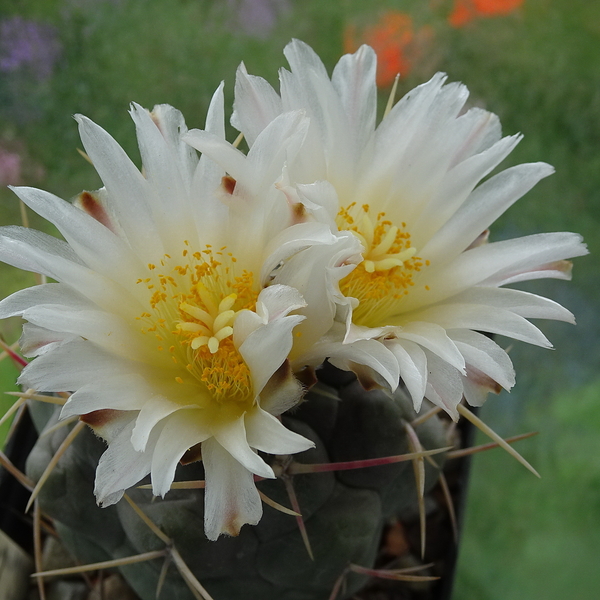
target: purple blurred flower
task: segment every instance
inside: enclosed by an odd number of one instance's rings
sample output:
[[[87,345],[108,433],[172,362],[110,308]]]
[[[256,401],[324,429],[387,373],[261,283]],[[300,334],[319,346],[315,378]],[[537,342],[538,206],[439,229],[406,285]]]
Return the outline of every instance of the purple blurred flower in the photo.
[[[234,14],[235,27],[250,35],[262,38],[266,37],[276,25],[278,17],[283,13],[289,11],[291,4],[291,0],[227,0],[227,6]]]
[[[30,71],[38,81],[45,81],[51,76],[53,68],[60,55],[61,48],[56,29],[47,23],[40,23],[17,16],[0,21],[0,71],[11,73],[19,71]]]
[[[8,151],[1,147],[0,148],[0,186],[11,185],[15,185],[20,183],[21,175],[21,158],[19,154]]]

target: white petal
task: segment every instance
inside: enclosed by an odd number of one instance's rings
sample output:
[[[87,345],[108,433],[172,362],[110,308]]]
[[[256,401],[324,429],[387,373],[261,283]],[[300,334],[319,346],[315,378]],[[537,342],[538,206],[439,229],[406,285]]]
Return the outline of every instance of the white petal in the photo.
[[[411,144],[415,135],[424,130],[423,121],[428,118],[433,104],[436,100],[447,76],[442,73],[436,73],[431,80],[412,90],[396,103],[390,112],[382,122],[376,132],[375,163],[365,182],[366,187],[377,186],[377,181],[390,180],[390,175],[401,162],[409,144]],[[397,134],[402,131],[402,135]]]
[[[248,189],[252,193],[257,193],[263,188],[278,180],[281,174],[283,166],[286,161],[292,161],[305,138],[309,122],[303,111],[293,111],[284,113],[271,122],[260,134],[250,149],[248,155],[248,161],[256,174],[260,174],[260,178],[254,176],[256,183]]]
[[[463,377],[463,390],[464,396],[469,405],[477,407],[483,406],[490,392],[490,387],[480,385],[468,377]]]
[[[2,260],[7,263],[22,269],[35,272],[40,266],[49,263],[48,259],[68,261],[83,267],[83,263],[68,244],[54,237],[38,231],[18,226],[9,226],[0,228],[0,249]]]
[[[273,239],[269,241],[265,254],[269,258],[265,260],[261,274],[261,282],[268,282],[273,271],[285,261],[299,252],[317,245],[329,245],[340,244],[348,246],[348,255],[353,256],[361,251],[361,246],[354,235],[336,235],[332,233],[327,225],[320,223],[308,222],[293,225],[284,229]]]
[[[290,286],[278,284],[274,284],[262,290],[257,299],[257,312],[266,316],[266,322],[271,322],[275,320],[286,316],[293,311],[305,307],[306,303],[298,290]]]
[[[427,378],[428,374],[427,367],[427,359],[425,353],[418,344],[405,340],[396,339],[390,340],[385,344],[398,360],[400,373],[400,377],[406,386],[412,398],[415,411],[419,410],[426,391]]]
[[[187,127],[183,115],[180,111],[169,105],[165,104],[161,104],[153,107],[152,114],[153,121],[155,122],[169,146],[174,153],[176,157],[178,168],[182,176],[184,185],[190,182],[198,163],[198,157],[196,152],[188,145],[183,142],[182,135],[187,132]]]
[[[204,240],[214,235],[218,239],[223,235],[228,216],[227,206],[215,196],[215,191],[219,188],[222,178],[225,174],[224,169],[207,155],[203,153],[194,172],[191,184],[190,198],[196,199],[190,204],[199,239]],[[205,130],[219,139],[225,140],[224,116],[223,81],[215,92],[211,100],[207,114]],[[187,136],[181,136],[184,141]]]
[[[56,226],[82,261],[93,270],[111,278],[120,277],[122,282],[136,277],[141,265],[126,243],[98,221],[73,205],[45,191],[27,187],[11,188],[23,202],[33,210]],[[119,269],[113,268],[118,264]]]
[[[152,452],[136,452],[132,447],[130,441],[131,432],[133,427],[133,421],[130,421],[111,441],[108,448],[101,457],[97,468],[94,492],[99,505],[105,507],[114,504],[120,500],[126,490],[136,484],[150,472]],[[127,413],[122,419],[131,419],[131,414]],[[157,431],[154,436],[159,436]]]
[[[453,303],[480,304],[505,309],[528,319],[533,318],[539,318],[563,321],[574,324],[575,320],[574,315],[568,310],[552,300],[524,291],[504,288],[484,287],[474,287],[451,299]]]
[[[0,301],[0,318],[5,318],[15,316],[21,316],[25,310],[39,304],[67,306],[75,310],[84,309],[90,309],[95,306],[88,300],[66,286],[58,283],[48,283],[20,290]]]
[[[202,427],[196,413],[186,410],[171,415],[165,419],[162,429],[153,449],[151,466],[153,494],[163,496],[168,492],[173,481],[177,464],[187,450],[196,444],[207,440],[210,436],[208,429]],[[148,447],[151,448],[151,437],[148,441]],[[204,444],[203,446],[203,461],[204,459]]]
[[[350,306],[356,301],[344,297],[339,290],[339,281],[355,268],[355,263],[360,259],[356,252],[361,248],[355,236],[348,234],[344,236],[334,236],[322,244],[317,243],[297,253],[286,261],[276,272],[274,281],[291,286],[301,293],[307,306],[299,311],[302,315],[306,316],[306,320],[298,325],[294,332],[294,346],[291,359],[295,361],[306,352],[310,352],[313,345],[331,328],[337,311],[346,306]]]
[[[80,260],[66,243],[40,232],[20,227],[6,227],[0,229],[0,260],[25,270],[43,274],[67,285],[103,308],[110,308],[120,313],[124,307],[132,310],[140,314],[143,309],[141,305],[137,305],[133,297],[116,283],[84,266]]]
[[[489,278],[485,283],[489,285],[503,286],[526,281],[549,278],[560,279],[570,281],[572,276],[572,262],[565,260],[560,260],[542,264],[523,270],[518,268],[512,272],[504,273],[501,276]]]
[[[473,367],[489,377],[508,390],[515,384],[515,373],[509,356],[500,346],[487,337],[477,332],[466,330],[453,330],[448,333],[463,355],[468,366]]]
[[[273,88],[263,78],[249,75],[243,62],[239,67],[236,74],[234,110],[230,123],[243,134],[251,147],[262,130],[282,112],[281,100]]]
[[[93,411],[107,409],[127,411],[140,410],[148,399],[152,391],[141,375],[133,373],[106,378],[84,385],[71,395],[61,410],[60,418],[64,419],[72,416],[86,414]]]
[[[248,310],[242,310],[237,313],[234,323],[234,343],[237,349],[241,345],[250,334],[261,327],[265,325],[265,319],[254,311]]]
[[[449,303],[430,308],[418,313],[415,318],[435,323],[445,329],[467,329],[483,331],[502,335],[543,347],[550,348],[551,344],[539,329],[522,317],[507,310],[495,307],[471,304],[452,304]]]
[[[123,150],[107,132],[87,118],[81,115],[76,115],[82,142],[89,157],[105,185],[112,208],[132,247],[136,249],[139,256],[149,260],[162,257],[164,252],[151,211],[151,204],[157,205],[153,190]]]
[[[122,358],[118,358],[99,349],[91,343],[79,339],[64,344],[40,356],[30,363],[22,372],[18,380],[18,384],[24,384],[37,390],[50,392],[67,391],[74,391],[87,384],[109,378],[115,375],[124,375],[135,371],[131,362]]]
[[[297,189],[298,195],[300,200],[304,205],[315,217],[317,221],[327,224],[334,231],[338,230],[335,221],[339,208],[339,200],[337,192],[334,186],[329,181],[317,181],[310,184],[298,184]]]
[[[405,339],[414,342],[427,349],[460,371],[464,373],[464,359],[452,341],[447,335],[443,325],[441,325],[435,320],[419,315],[414,317],[414,321],[408,322],[396,331],[396,336],[401,340]]]
[[[267,478],[274,478],[275,476],[270,466],[251,449],[246,438],[246,432],[244,422],[244,418],[242,417],[230,423],[225,424],[213,431],[214,438],[231,456],[248,470],[257,475]]]
[[[167,398],[161,395],[154,395],[147,398],[138,415],[134,429],[131,438],[131,442],[134,449],[138,451],[143,451],[146,447],[151,432],[156,425],[164,418],[168,417],[167,424],[175,417],[174,413],[180,410],[188,408],[198,408],[194,405],[185,406],[176,402],[171,401]],[[172,426],[169,428],[165,427],[165,429],[172,430]],[[191,414],[186,412],[184,415]],[[178,417],[178,421],[182,420]]]
[[[277,416],[283,413],[298,404],[305,392],[305,387],[294,377],[289,360],[285,361],[279,369],[275,372],[261,392],[260,397],[260,407],[271,414]]]
[[[205,532],[208,539],[215,541],[220,534],[237,535],[244,524],[256,525],[262,516],[262,503],[254,482],[252,473],[243,466],[212,438],[202,443],[202,454],[206,480],[205,501]]]
[[[419,253],[423,258],[430,259],[433,263],[446,259],[452,255],[457,255],[468,247],[477,236],[488,227],[514,203],[543,178],[552,174],[554,170],[551,166],[544,163],[518,165],[506,170],[493,177],[481,185],[473,192],[460,210],[436,233]]]
[[[454,156],[454,161],[451,167],[453,168],[459,164],[468,161],[472,157],[476,156],[495,146],[501,139],[501,126],[499,118],[494,114],[477,107],[472,107],[456,119],[461,125],[459,137],[460,137],[461,143]]]
[[[356,53],[343,56],[339,61],[334,69],[332,76],[332,84],[339,96],[348,119],[350,130],[354,138],[353,145],[358,152],[364,151],[375,130],[376,106],[377,102],[375,78],[377,61],[376,54],[371,47],[362,45]],[[354,163],[358,163],[360,156],[356,155]]]
[[[465,204],[469,205],[477,192],[472,191],[478,183],[512,151],[522,136],[517,135],[502,139],[490,148],[479,154],[471,157],[449,170],[441,173],[439,180],[431,191],[431,196],[428,202],[424,202],[420,214],[416,215],[416,219],[411,221],[411,238],[418,248],[437,235],[437,231],[446,224],[449,219],[453,219],[458,223],[463,224],[462,220],[457,220],[457,213],[462,213]],[[461,138],[455,137],[458,132],[454,131],[453,135],[449,132],[448,138],[454,148]],[[480,231],[488,225],[479,230],[476,223],[468,229],[468,235],[475,235],[475,231]],[[457,125],[461,122],[457,120],[453,125]]]
[[[232,177],[236,180],[246,181],[252,178],[251,168],[246,157],[241,151],[234,147],[218,134],[213,133],[196,129],[192,129],[183,136],[184,141],[201,152],[216,163]]]
[[[74,310],[73,308],[54,305],[38,305],[27,309],[23,313],[23,318],[36,325],[55,331],[60,331],[82,337],[94,343],[117,356],[128,358],[133,356],[139,360],[145,358],[149,361],[148,344],[143,342],[140,336],[133,334],[127,321],[114,314],[98,310]]]
[[[315,446],[314,442],[305,438],[302,436],[287,429],[277,418],[258,407],[255,409],[245,414],[245,425],[247,434],[248,444],[253,448],[271,454],[285,455],[304,451]]]
[[[299,172],[309,173],[311,169],[306,169],[309,165],[313,166],[324,157],[329,175],[325,178],[325,173],[311,174],[309,179],[299,179],[306,184],[319,179],[335,180],[339,195],[344,196],[352,191],[357,151],[354,146],[353,131],[349,124],[349,118],[344,109],[341,99],[333,86],[321,61],[311,48],[304,43],[294,40],[283,50],[292,69],[292,75],[284,70],[280,70],[281,93],[284,110],[305,110],[311,121],[303,154],[300,158]]]
[[[459,416],[456,406],[457,407],[461,400],[463,395],[463,380],[459,371],[432,353],[427,352],[429,374],[426,392],[426,397],[432,402],[443,409],[450,415],[453,420],[457,421]]]
[[[258,395],[273,374],[287,358],[293,344],[292,331],[296,325],[306,318],[297,314],[280,318],[256,329],[245,339],[238,349],[244,360],[250,369],[252,376],[254,393]]]
[[[519,273],[524,274],[523,280],[534,278],[526,276],[528,272],[534,270],[544,264],[587,254],[587,249],[578,234],[564,232],[540,234],[482,245],[464,252],[454,259],[450,264],[440,263],[423,270],[418,283],[432,287],[429,291],[421,293],[411,293],[403,299],[403,310],[407,312],[427,304],[433,304],[457,294],[471,287],[478,285],[494,286],[505,283],[507,279]],[[553,277],[552,271],[548,271],[547,277]]]
[[[78,336],[62,332],[51,331],[47,329],[26,322],[23,326],[23,331],[18,343],[21,353],[26,357],[35,357],[50,351],[65,343],[78,339]]]
[[[157,196],[153,212],[153,217],[157,228],[163,232],[163,239],[173,239],[181,243],[181,239],[193,239],[193,224],[188,217],[188,180],[184,178],[185,172],[180,164],[180,155],[179,142],[174,148],[169,142],[173,143],[174,132],[166,131],[168,138],[161,131],[147,110],[133,102],[130,114],[136,126],[138,142],[147,180]],[[167,246],[166,251],[172,250]],[[186,144],[187,149],[192,149]]]
[[[284,54],[293,70],[301,74],[304,72],[314,71],[323,81],[328,80],[327,72],[321,60],[315,52],[305,43],[297,39],[293,39],[284,49]]]
[[[397,388],[400,375],[398,361],[390,350],[382,343],[376,340],[359,340],[350,344],[344,344],[340,341],[328,341],[315,345],[310,352],[305,354],[297,360],[295,365],[297,369],[301,369],[305,364],[316,366],[328,357],[330,363],[340,369],[355,372],[361,367],[366,367],[374,372],[371,376],[379,385],[388,387],[393,391]]]

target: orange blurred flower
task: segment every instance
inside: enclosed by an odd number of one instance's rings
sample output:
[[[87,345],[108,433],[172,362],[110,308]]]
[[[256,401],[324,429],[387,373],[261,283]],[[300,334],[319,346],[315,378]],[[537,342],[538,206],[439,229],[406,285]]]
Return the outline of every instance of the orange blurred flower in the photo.
[[[477,17],[484,17],[506,15],[518,8],[523,4],[524,0],[455,0],[454,8],[448,19],[449,23],[455,27],[462,27]]]
[[[377,77],[377,86],[384,87],[390,85],[398,73],[408,74],[421,54],[423,45],[431,36],[430,28],[424,27],[415,32],[411,16],[399,11],[389,11],[382,14],[378,22],[359,31],[355,24],[347,25],[344,35],[344,50],[349,53],[355,52],[362,43],[372,46],[378,56]]]

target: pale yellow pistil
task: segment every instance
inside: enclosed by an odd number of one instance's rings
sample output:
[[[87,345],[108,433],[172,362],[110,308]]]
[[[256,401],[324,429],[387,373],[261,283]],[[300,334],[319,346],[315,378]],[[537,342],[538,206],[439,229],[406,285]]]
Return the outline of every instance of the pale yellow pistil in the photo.
[[[384,218],[386,213],[380,212],[374,218],[370,212],[370,206],[365,204],[361,208],[354,203],[340,211],[337,220],[340,229],[348,230],[360,240],[364,248],[362,262],[346,277],[340,281],[340,289],[347,296],[357,298],[360,304],[353,312],[353,321],[360,325],[372,327],[385,325],[388,317],[398,313],[401,300],[415,284],[414,279],[425,263],[418,257],[416,248],[412,246],[410,236],[406,229],[406,224],[402,222],[399,226]]]
[[[206,345],[212,354],[216,353],[222,340],[233,335],[233,323],[237,312],[231,309],[237,298],[237,294],[231,294],[225,297],[216,308],[212,299],[203,298],[203,302],[208,311],[185,302],[180,303],[179,309],[191,317],[196,321],[183,321],[176,326],[178,330],[199,334],[192,338],[190,344],[194,350]]]
[[[354,235],[359,238],[366,250],[363,266],[366,272],[371,273],[378,271],[386,271],[395,267],[403,265],[405,261],[413,257],[417,252],[415,247],[409,247],[399,251],[396,248],[398,235],[400,230],[396,225],[391,225],[377,245],[373,247],[375,235],[375,230],[372,220],[366,212],[362,218],[358,230],[351,230]]]

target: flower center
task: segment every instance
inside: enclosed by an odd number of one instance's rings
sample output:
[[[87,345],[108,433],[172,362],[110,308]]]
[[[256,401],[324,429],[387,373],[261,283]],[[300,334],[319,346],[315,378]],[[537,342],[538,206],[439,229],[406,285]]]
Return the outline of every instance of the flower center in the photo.
[[[411,244],[410,234],[406,230],[406,223],[401,223],[399,227],[385,218],[385,213],[381,212],[373,216],[368,203],[359,207],[355,202],[341,209],[337,217],[337,224],[340,229],[351,231],[364,245],[363,261],[340,282],[340,289],[345,296],[353,297],[359,300],[359,304],[353,312],[353,320],[358,326],[375,327],[386,325],[387,318],[400,312],[400,305],[403,298],[415,284],[416,274],[430,261],[424,261],[416,255],[417,251]]]
[[[200,385],[204,392],[198,400],[198,405],[205,405],[207,396],[219,405],[235,403],[254,403],[250,370],[233,343],[233,324],[238,313],[244,309],[254,309],[258,292],[254,290],[252,273],[236,268],[236,258],[224,248],[215,251],[209,244],[201,251],[191,252],[189,242],[185,241],[180,261],[166,254],[159,265],[149,264],[150,277],[136,281],[146,285],[150,293],[150,310],[137,318],[143,322],[142,333],[154,335],[157,341],[157,351],[169,354],[177,375],[172,378],[179,384]]]

